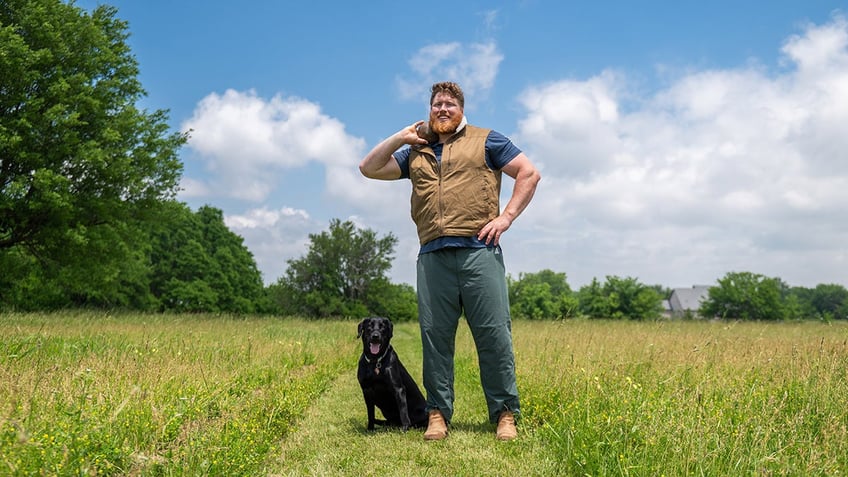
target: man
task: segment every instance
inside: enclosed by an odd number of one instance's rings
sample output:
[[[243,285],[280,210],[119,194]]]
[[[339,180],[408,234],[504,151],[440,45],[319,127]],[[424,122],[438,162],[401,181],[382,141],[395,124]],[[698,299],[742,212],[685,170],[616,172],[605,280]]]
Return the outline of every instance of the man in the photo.
[[[434,83],[431,90],[429,124],[418,121],[379,143],[360,163],[360,171],[366,177],[383,180],[410,179],[412,186],[411,206],[421,245],[417,265],[417,287],[419,318],[423,349],[423,384],[426,391],[429,422],[424,438],[430,441],[446,438],[453,413],[455,337],[460,316],[464,312],[476,345],[480,366],[482,388],[486,397],[490,421],[497,424],[496,437],[502,441],[516,438],[515,421],[521,411],[516,383],[507,288],[500,239],[532,199],[540,176],[534,165],[511,141],[499,133],[467,124],[464,114],[464,93],[455,82]],[[499,199],[502,172],[515,179],[511,197],[501,213]],[[417,134],[419,127],[435,132],[430,142]]]

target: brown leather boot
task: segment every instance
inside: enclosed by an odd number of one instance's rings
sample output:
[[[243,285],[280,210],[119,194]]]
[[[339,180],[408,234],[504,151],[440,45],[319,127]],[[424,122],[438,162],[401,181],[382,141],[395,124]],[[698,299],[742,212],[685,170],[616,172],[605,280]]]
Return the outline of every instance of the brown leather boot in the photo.
[[[427,429],[423,436],[425,440],[441,440],[447,437],[448,431],[446,422],[442,413],[438,410],[433,410],[429,412],[429,419]]]
[[[496,436],[497,440],[505,441],[514,440],[517,436],[517,430],[516,430],[514,414],[510,411],[504,411],[499,415]]]

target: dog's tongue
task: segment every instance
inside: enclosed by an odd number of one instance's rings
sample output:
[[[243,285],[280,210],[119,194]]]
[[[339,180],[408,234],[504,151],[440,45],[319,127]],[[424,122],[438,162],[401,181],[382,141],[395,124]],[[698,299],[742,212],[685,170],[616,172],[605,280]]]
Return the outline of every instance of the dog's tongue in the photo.
[[[378,343],[371,343],[370,346],[370,350],[371,354],[375,355],[379,353],[380,348],[380,344]]]

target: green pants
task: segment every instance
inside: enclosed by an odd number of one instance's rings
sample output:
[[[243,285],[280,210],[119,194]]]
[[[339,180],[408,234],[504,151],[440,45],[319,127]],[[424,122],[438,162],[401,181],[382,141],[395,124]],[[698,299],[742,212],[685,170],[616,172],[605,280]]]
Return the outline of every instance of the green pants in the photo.
[[[490,422],[496,422],[501,411],[508,410],[519,415],[519,400],[516,382],[509,307],[505,270],[500,247],[490,248],[448,248],[419,255],[417,265],[417,287],[419,318],[423,348],[423,384],[426,391],[428,410],[439,409],[449,423],[453,415],[455,338],[460,317],[464,311],[475,343],[480,367],[481,383],[486,398]]]

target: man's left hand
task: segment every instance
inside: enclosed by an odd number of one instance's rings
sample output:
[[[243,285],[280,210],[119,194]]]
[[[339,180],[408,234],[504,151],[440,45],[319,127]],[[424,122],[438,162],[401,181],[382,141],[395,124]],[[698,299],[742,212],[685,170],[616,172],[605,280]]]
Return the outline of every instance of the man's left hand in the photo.
[[[486,243],[486,245],[497,246],[501,237],[501,235],[509,229],[511,225],[511,221],[502,214],[485,225],[478,233],[478,239]]]

